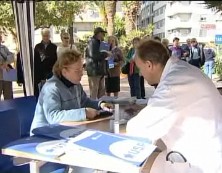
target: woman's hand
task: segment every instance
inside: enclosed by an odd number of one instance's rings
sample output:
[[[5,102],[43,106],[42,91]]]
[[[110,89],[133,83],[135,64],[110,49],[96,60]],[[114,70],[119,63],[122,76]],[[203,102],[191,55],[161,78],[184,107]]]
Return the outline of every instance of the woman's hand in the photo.
[[[88,119],[93,119],[98,115],[98,111],[94,109],[90,108],[86,108],[85,111],[87,120]]]
[[[102,102],[100,105],[101,109],[105,111],[113,112],[114,110],[113,111],[114,107],[113,104],[109,103]]]

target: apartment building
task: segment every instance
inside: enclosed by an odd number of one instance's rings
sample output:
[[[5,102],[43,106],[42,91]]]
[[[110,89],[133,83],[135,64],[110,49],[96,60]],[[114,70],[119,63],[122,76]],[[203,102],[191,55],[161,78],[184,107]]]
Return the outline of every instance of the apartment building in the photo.
[[[153,23],[155,27],[153,34],[155,36],[159,36],[160,38],[164,38],[165,36],[165,11],[167,3],[167,1],[142,1],[139,17],[139,28],[143,28],[147,27],[148,24]]]
[[[181,41],[181,42],[185,42],[187,38],[196,37],[199,42],[205,42],[214,41],[215,35],[216,34],[218,33],[221,28],[221,15],[217,14],[211,9],[207,9],[203,2],[204,1],[168,1],[166,8],[165,19],[165,34],[167,38],[171,41],[174,37],[179,37]]]
[[[196,37],[199,42],[205,42],[214,41],[215,35],[218,34],[222,34],[222,18],[220,14],[216,14],[212,9],[207,9],[205,5],[204,6],[204,1],[143,1],[141,8],[140,18],[140,28],[145,27],[150,23],[154,23],[155,27],[153,34],[163,38],[163,37],[168,38],[171,43],[174,37],[179,37],[181,42],[185,42],[187,38]],[[146,9],[152,9],[153,11],[146,13]],[[144,22],[147,18],[149,18],[149,22]]]

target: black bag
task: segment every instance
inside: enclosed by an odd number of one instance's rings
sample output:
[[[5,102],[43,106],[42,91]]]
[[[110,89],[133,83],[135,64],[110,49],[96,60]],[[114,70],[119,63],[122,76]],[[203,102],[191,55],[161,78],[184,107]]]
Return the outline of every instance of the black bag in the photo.
[[[128,62],[122,67],[121,72],[124,74],[129,74],[130,68],[130,63]]]

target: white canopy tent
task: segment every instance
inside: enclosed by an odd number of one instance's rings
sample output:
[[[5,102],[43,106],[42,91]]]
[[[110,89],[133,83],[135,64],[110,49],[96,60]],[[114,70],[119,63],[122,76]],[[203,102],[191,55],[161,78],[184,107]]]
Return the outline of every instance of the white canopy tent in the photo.
[[[33,66],[34,58],[34,27],[35,1],[23,0],[12,0],[13,10],[15,17],[16,29],[19,43],[21,59],[23,66],[24,78],[26,91],[28,96],[33,95],[34,93],[33,83],[34,77],[33,73],[34,71],[34,64]]]

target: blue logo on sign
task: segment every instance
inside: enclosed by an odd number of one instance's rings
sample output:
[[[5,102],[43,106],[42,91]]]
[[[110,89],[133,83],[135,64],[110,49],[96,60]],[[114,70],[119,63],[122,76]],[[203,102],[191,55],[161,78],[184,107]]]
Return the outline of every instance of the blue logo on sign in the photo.
[[[215,44],[222,44],[222,35],[215,35]]]

